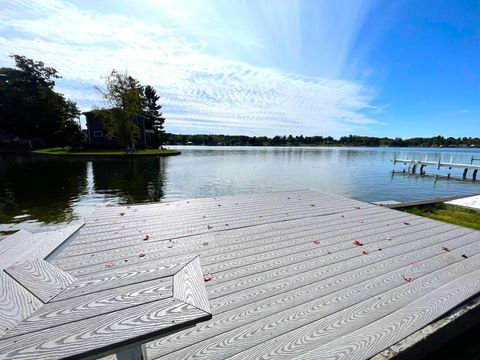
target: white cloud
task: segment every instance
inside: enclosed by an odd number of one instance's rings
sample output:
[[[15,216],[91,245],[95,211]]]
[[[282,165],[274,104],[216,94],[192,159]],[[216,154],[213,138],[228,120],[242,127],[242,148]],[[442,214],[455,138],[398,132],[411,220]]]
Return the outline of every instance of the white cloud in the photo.
[[[194,27],[179,27],[179,23],[191,22],[190,17],[172,7],[168,13],[177,20],[177,26],[166,20],[164,24],[144,18],[82,10],[71,4],[55,0],[8,3],[0,19],[0,64],[11,65],[8,53],[15,53],[41,60],[57,69],[64,78],[58,82],[58,88],[86,109],[100,102],[92,86],[101,84],[100,77],[109,73],[112,68],[125,69],[143,83],[155,86],[161,94],[169,131],[270,135],[279,134],[317,134],[340,135],[368,128],[378,122],[363,114],[372,108],[372,94],[362,84],[351,81],[303,76],[263,66],[255,66],[224,56],[212,54],[220,51],[210,51],[204,38],[199,38],[190,30]]]

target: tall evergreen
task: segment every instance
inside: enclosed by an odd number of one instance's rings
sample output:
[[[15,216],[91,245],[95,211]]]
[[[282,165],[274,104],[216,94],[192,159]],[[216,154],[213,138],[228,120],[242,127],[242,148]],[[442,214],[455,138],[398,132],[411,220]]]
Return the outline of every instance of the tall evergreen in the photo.
[[[160,99],[160,97],[152,86],[148,85],[144,87],[143,96],[143,110],[142,114],[146,119],[146,127],[152,129],[155,134],[155,146],[158,147],[163,143],[165,131],[164,130],[164,125],[165,119],[160,111],[162,107],[158,102]]]

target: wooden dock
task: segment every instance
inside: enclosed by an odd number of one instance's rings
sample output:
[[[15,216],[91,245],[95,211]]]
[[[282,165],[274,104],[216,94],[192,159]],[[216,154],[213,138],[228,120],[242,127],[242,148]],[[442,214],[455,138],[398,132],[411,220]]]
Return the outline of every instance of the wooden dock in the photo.
[[[171,333],[145,345],[148,359],[275,359],[367,359],[418,331],[474,296],[480,294],[480,232],[329,194],[312,191],[292,191],[257,195],[246,195],[143,205],[97,208],[77,233],[46,259],[48,263],[75,278],[76,282],[67,293],[68,297],[84,295],[85,289],[92,294],[113,293],[114,289],[154,281],[157,271],[174,275],[198,255],[201,264],[212,318],[195,326]],[[64,291],[55,298],[61,301]],[[0,360],[2,352],[0,337]]]

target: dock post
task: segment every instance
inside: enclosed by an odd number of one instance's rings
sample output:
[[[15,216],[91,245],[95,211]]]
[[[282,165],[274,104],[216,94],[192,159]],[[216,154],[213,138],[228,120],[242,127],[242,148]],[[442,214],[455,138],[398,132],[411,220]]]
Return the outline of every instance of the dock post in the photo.
[[[463,179],[466,179],[467,174],[468,170],[468,168],[465,168],[463,172]]]
[[[416,164],[413,164],[412,169],[412,174],[415,174],[416,172]]]
[[[116,354],[117,360],[147,360],[147,356],[146,352],[145,345],[141,344],[139,344],[117,352]]]
[[[437,169],[440,169],[441,161],[441,156],[439,156]]]
[[[473,172],[472,179],[473,181],[477,181],[476,180],[478,169],[475,169]]]
[[[421,175],[425,174],[424,167],[427,165],[421,165],[420,169],[420,173]]]

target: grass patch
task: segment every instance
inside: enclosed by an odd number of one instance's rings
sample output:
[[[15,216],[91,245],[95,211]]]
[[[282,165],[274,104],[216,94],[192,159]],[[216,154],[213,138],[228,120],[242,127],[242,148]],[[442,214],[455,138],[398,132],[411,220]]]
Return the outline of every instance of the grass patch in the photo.
[[[54,147],[53,148],[39,149],[32,152],[36,154],[58,156],[74,157],[103,156],[119,157],[128,156],[156,156],[177,155],[181,153],[177,150],[170,150],[166,149],[162,150],[158,149],[139,149],[134,152],[127,152],[123,150],[74,150],[69,147],[61,148],[63,147]]]
[[[435,204],[432,204],[400,209],[408,213],[446,222],[475,229],[480,230],[480,211],[473,209],[463,207],[444,203],[439,203]]]

